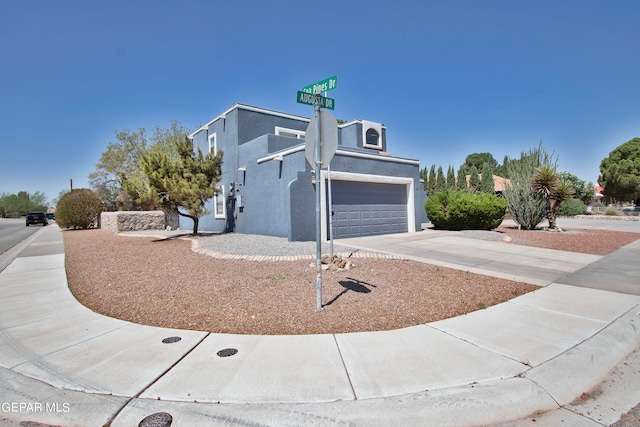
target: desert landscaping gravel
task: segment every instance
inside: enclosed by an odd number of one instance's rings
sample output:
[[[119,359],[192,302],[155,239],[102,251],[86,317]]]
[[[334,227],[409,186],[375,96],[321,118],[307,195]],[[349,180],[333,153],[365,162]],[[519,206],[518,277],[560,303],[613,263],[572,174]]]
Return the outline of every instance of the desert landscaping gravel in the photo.
[[[537,286],[410,261],[367,254],[336,246],[335,251],[347,255],[353,253],[349,271],[323,271],[323,311],[316,311],[315,242],[290,242],[281,238],[235,234],[172,238],[134,237],[93,229],[89,230],[63,231],[69,287],[79,301],[94,311],[116,318],[148,325],[223,333],[252,334],[312,334],[354,332],[395,329],[430,322],[464,314],[500,303],[534,290]],[[640,234],[607,231],[575,230],[559,233],[502,228],[492,232],[464,232],[466,237],[501,240],[508,236],[511,243],[605,255],[640,238]],[[234,255],[234,259],[222,259],[209,253]]]

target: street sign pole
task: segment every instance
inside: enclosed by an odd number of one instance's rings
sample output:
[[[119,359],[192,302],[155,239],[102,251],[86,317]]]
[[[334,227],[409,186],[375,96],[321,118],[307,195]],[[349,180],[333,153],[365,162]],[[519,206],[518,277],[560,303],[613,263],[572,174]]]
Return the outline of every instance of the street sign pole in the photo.
[[[305,136],[305,157],[315,169],[316,199],[316,267],[317,271],[316,290],[316,299],[317,311],[322,311],[322,250],[321,203],[322,199],[321,188],[321,171],[323,163],[329,164],[336,151],[338,143],[338,132],[336,119],[326,110],[320,110],[323,108],[333,110],[335,106],[335,100],[326,97],[326,91],[337,88],[337,75],[305,87],[297,93],[297,102],[314,106],[314,115],[307,128]],[[333,257],[333,243],[331,239],[331,257]],[[320,95],[324,91],[325,97]],[[325,114],[325,120],[321,119]]]
[[[319,95],[314,104],[315,126],[315,166],[316,188],[316,267],[317,271],[316,288],[316,294],[317,311],[322,311],[322,276],[321,253],[321,193],[320,189],[321,185],[321,127],[320,100]]]
[[[332,195],[331,178],[331,174],[330,163],[327,166],[327,174],[328,178],[327,182],[328,186],[329,221],[329,229],[330,251],[330,259],[332,263],[334,256],[333,233],[333,214]],[[334,87],[337,82],[337,76],[335,76],[335,80]],[[327,91],[325,91],[323,96],[327,97]]]

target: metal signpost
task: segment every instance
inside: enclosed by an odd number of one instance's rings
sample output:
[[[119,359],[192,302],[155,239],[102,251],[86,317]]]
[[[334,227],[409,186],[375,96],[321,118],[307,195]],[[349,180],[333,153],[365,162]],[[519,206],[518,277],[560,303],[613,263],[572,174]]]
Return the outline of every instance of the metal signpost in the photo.
[[[335,104],[333,99],[320,96],[320,91],[334,89],[337,85],[337,76],[330,78],[305,87],[302,91],[297,91],[297,102],[314,106],[314,114],[305,133],[305,155],[310,164],[315,167],[316,187],[316,265],[317,275],[316,286],[317,294],[316,299],[317,311],[322,310],[322,300],[321,229],[321,194],[320,187],[322,165],[328,166],[337,148],[337,122],[330,112],[320,109],[325,108],[333,109]]]

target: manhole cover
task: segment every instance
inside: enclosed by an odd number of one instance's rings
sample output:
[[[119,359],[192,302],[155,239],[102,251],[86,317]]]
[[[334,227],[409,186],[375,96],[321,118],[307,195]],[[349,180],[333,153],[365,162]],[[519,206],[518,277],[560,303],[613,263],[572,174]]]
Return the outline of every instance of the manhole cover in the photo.
[[[139,423],[138,427],[167,427],[171,426],[172,422],[172,416],[168,413],[164,412],[155,413],[150,415],[146,417]]]
[[[226,348],[228,349],[224,349],[217,352],[217,355],[220,357],[227,357],[232,356],[238,353],[238,350],[233,348]]]
[[[179,342],[181,339],[181,337],[173,336],[175,337],[169,337],[162,340],[162,343],[166,343],[164,344]]]

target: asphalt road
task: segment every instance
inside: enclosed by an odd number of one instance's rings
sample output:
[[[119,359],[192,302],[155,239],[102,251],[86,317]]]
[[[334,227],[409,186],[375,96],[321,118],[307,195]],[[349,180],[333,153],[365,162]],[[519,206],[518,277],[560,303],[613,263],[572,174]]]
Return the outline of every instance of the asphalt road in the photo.
[[[39,225],[26,227],[24,218],[19,219],[0,219],[0,254],[4,253],[34,233],[39,230],[42,226]]]
[[[16,257],[24,251],[28,243],[37,237],[44,226],[32,226],[26,227],[24,218],[22,219],[0,219],[0,271],[4,270]]]

